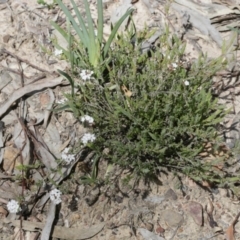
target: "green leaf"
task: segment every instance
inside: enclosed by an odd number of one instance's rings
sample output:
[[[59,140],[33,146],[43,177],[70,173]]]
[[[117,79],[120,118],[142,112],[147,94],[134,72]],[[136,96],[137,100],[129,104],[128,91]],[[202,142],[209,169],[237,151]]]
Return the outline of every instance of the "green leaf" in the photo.
[[[99,50],[97,46],[96,37],[94,31],[94,25],[90,10],[89,5],[87,0],[84,0],[84,2],[87,18],[88,27],[89,39],[88,52],[89,56],[89,60],[91,64],[95,67],[97,66],[99,55],[98,57]]]
[[[68,80],[72,88],[72,98],[74,95],[74,81],[71,77],[71,76],[67,74],[67,73],[60,70],[58,70],[59,73]]]
[[[106,57],[109,50],[111,44],[119,28],[123,22],[133,11],[133,9],[128,9],[130,10],[127,10],[125,14],[120,18],[113,28],[109,37],[104,47],[103,54],[104,58]]]
[[[61,0],[56,0],[57,3],[64,13],[69,20],[72,24],[74,29],[83,43],[83,44],[86,48],[88,45],[89,38],[86,34],[85,36],[84,33],[80,28],[71,14],[67,8],[62,2]]]
[[[73,6],[73,8],[78,19],[79,24],[83,34],[84,39],[81,39],[81,40],[86,48],[89,48],[89,44],[88,46],[89,40],[89,34],[87,30],[87,27],[86,27],[83,19],[80,13],[76,4],[73,0],[71,0],[71,2]]]
[[[98,0],[97,3],[98,16],[97,31],[97,37],[100,45],[101,43],[102,45],[103,39],[103,29],[104,25],[102,24],[104,24],[103,15],[103,5],[102,0]]]
[[[149,132],[148,133],[151,137],[153,140],[157,140],[157,137],[153,134]]]
[[[219,109],[212,114],[206,119],[202,122],[204,123],[211,123],[221,112],[222,114],[222,109]]]
[[[68,33],[66,31],[53,21],[50,21],[51,25],[63,36],[67,41],[68,39]]]
[[[69,109],[69,106],[70,105],[66,104],[60,107],[54,108],[56,109],[51,109],[51,111],[56,112],[65,111],[63,110]]]

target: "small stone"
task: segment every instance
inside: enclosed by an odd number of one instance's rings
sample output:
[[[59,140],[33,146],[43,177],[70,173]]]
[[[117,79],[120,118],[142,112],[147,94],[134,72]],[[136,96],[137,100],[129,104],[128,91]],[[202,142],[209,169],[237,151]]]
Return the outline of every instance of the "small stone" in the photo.
[[[148,231],[152,232],[154,228],[154,225],[152,223],[148,222],[146,224],[145,222],[145,227]]]
[[[173,200],[177,200],[177,195],[170,187],[170,190],[169,188],[165,194],[165,199]]]
[[[173,228],[178,227],[182,224],[184,219],[182,215],[174,211],[170,210],[166,210],[164,211],[160,214],[160,215],[167,224],[168,226],[173,227]]]
[[[99,188],[95,187],[97,188],[93,188],[88,195],[89,196],[86,196],[85,200],[89,207],[90,206],[91,206],[96,203],[99,197],[100,193],[100,192]]]
[[[201,204],[197,202],[192,201],[188,203],[186,207],[187,212],[189,213],[195,222],[197,224],[201,226],[203,225],[203,208]]]
[[[3,41],[4,43],[8,43],[9,40],[11,36],[8,34],[7,34],[3,36]]]
[[[211,192],[214,194],[218,194],[219,192],[218,188],[211,188]]]
[[[156,229],[156,233],[162,235],[165,231],[165,229],[159,224],[157,228]]]
[[[149,239],[154,240],[163,240],[165,239],[161,237],[156,235],[155,233],[151,232],[146,229],[142,228],[138,228],[137,231],[139,233],[140,233],[144,240],[151,240]]]
[[[116,195],[115,197],[115,201],[120,204],[121,203],[123,202],[123,197]]]
[[[145,202],[149,202],[155,204],[160,204],[165,200],[165,196],[164,196],[153,195],[149,196],[143,200],[147,201]]]
[[[219,233],[223,232],[223,229],[221,227],[215,226],[217,227],[214,227],[213,231],[214,229],[214,233]]]

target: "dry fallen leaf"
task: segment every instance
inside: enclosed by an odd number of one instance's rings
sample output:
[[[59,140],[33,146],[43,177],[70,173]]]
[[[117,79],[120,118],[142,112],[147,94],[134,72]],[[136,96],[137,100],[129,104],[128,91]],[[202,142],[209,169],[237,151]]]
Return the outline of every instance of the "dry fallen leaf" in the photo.
[[[234,233],[234,227],[235,225],[238,221],[239,215],[240,217],[240,212],[239,212],[232,223],[228,228],[226,231],[226,239],[229,240],[235,240]]]
[[[230,225],[228,229],[226,231],[226,239],[229,240],[235,240],[234,233],[234,229],[233,225]]]
[[[19,159],[20,150],[16,148],[9,146],[5,148],[3,160],[3,168],[6,172],[10,173],[14,170],[15,166],[19,165],[20,163],[20,157]]]
[[[8,212],[6,209],[1,206],[0,207],[0,218],[5,218],[7,216]]]
[[[124,84],[121,88],[125,95],[125,96],[130,97],[132,96],[132,92],[129,90],[127,88]]]

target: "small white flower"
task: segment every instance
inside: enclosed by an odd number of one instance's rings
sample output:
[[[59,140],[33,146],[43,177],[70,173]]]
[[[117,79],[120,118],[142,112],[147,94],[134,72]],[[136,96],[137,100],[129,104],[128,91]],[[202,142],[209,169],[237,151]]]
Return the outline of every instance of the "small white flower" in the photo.
[[[92,142],[96,139],[95,134],[87,133],[85,133],[82,138],[81,140],[84,145],[85,145],[89,142]]]
[[[175,63],[170,64],[172,65],[173,69],[175,69],[179,66]]]
[[[189,84],[189,81],[185,80],[187,81],[184,81],[184,84],[187,86],[189,86],[190,82]]]
[[[16,212],[21,211],[21,209],[18,202],[14,200],[10,200],[7,204],[7,208],[10,213],[18,213]]]
[[[62,49],[55,49],[54,54],[56,56],[58,56],[62,54],[63,53]]]
[[[94,122],[94,119],[91,117],[87,115],[83,115],[85,116],[81,117],[81,122],[87,122],[91,124]]]
[[[62,192],[61,191],[57,189],[54,189],[50,191],[50,197],[51,201],[52,201],[56,204],[57,204],[61,203],[62,199],[61,201],[61,196]]]
[[[82,70],[80,73],[80,78],[81,76],[82,80],[87,81],[85,80],[90,80],[93,73],[93,71],[86,70]]]
[[[75,160],[75,158],[74,154],[68,154],[69,150],[69,148],[65,148],[64,151],[63,151],[61,156],[63,161],[67,164],[71,164],[70,163]]]

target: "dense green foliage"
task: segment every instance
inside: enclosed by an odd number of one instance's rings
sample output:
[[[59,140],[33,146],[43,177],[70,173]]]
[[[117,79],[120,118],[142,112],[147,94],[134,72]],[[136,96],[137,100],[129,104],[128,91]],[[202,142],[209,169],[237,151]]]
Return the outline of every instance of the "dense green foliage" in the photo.
[[[143,43],[153,34],[146,31],[138,32],[134,30],[116,37],[116,32],[123,20],[129,15],[131,11],[126,13],[114,29],[109,40],[105,42],[102,35],[103,21],[98,22],[98,34],[94,36],[94,42],[87,41],[93,34],[93,23],[87,2],[85,1],[88,25],[85,24],[73,1],[72,2],[79,24],[73,21],[72,15],[59,0],[57,2],[63,10],[69,22],[67,31],[53,23],[69,43],[69,49],[63,49],[64,54],[71,64],[71,68],[65,72],[59,71],[70,83],[72,87],[72,93],[65,96],[69,99],[63,108],[71,109],[78,119],[85,115],[90,116],[95,120],[88,129],[97,136],[84,146],[94,153],[94,179],[96,179],[97,159],[104,158],[109,162],[130,170],[140,176],[149,177],[153,176],[166,167],[183,173],[198,181],[206,180],[214,182],[222,182],[225,173],[220,171],[216,166],[224,161],[223,157],[208,161],[200,156],[206,143],[211,143],[213,148],[217,150],[221,141],[217,127],[222,120],[226,113],[224,106],[220,106],[212,95],[212,79],[216,72],[224,67],[223,56],[215,59],[209,59],[205,55],[192,62],[188,62],[184,55],[185,47],[181,40],[167,31],[163,32],[154,47],[146,51],[142,49]],[[84,70],[93,71],[93,76],[84,80],[79,74]],[[102,2],[98,0],[98,15],[102,17]],[[77,33],[74,38],[71,34],[71,24]]]
[[[212,171],[211,165],[200,159],[199,154],[203,149],[203,142],[216,142],[217,136],[216,125],[221,121],[224,114],[224,107],[217,105],[217,100],[212,97],[211,91],[212,77],[221,66],[222,59],[211,60],[201,57],[189,67],[184,67],[182,62],[184,47],[177,38],[173,38],[171,46],[167,42],[169,35],[163,34],[160,40],[161,45],[153,51],[142,53],[141,48],[141,42],[145,38],[139,35],[135,45],[131,43],[129,36],[121,36],[115,43],[111,52],[111,62],[106,66],[101,66],[95,69],[95,79],[77,84],[78,93],[69,97],[69,105],[77,117],[87,114],[93,117],[95,121],[93,131],[98,138],[88,146],[110,162],[130,169],[143,176],[154,175],[162,167],[169,167],[185,173],[197,179],[208,171]],[[110,151],[106,156],[102,153],[106,148]]]

